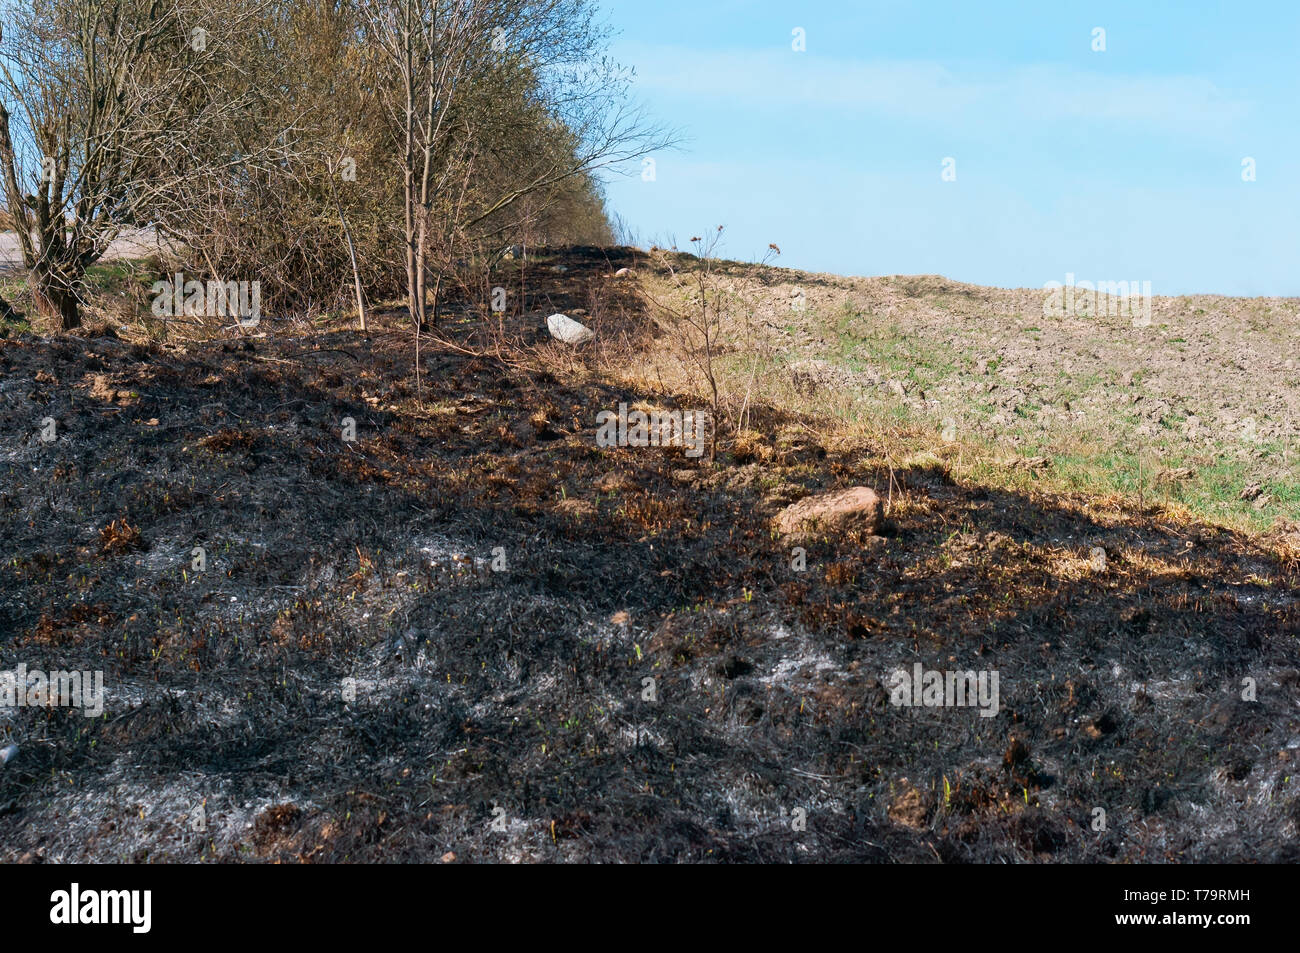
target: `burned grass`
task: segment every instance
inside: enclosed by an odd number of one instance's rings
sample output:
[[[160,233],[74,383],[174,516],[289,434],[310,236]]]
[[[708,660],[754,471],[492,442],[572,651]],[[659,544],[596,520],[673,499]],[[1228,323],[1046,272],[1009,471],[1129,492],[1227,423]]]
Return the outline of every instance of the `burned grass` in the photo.
[[[1178,520],[1163,508],[965,485],[931,463],[890,471],[878,446],[825,446],[799,420],[766,408],[713,465],[668,449],[597,448],[594,415],[624,402],[672,403],[675,395],[630,391],[569,354],[569,366],[471,353],[487,341],[469,314],[444,321],[447,344],[424,341],[421,394],[417,393],[408,331],[332,331],[163,347],[108,338],[18,339],[0,347],[0,667],[104,671],[105,713],[95,720],[65,709],[0,708],[0,732],[21,750],[0,772],[0,860],[433,861],[1295,861],[1300,664],[1296,562],[1270,540]],[[890,500],[886,537],[811,541],[799,560],[770,530],[770,518],[794,497],[862,483]],[[890,674],[918,663],[927,669],[998,672],[999,710],[891,705]],[[605,263],[579,252],[546,288],[546,305],[571,308]],[[514,347],[543,344],[536,312],[510,332]],[[605,329],[634,337],[630,306]],[[93,392],[94,374],[110,374],[112,394]],[[57,440],[41,442],[43,419],[57,422]]]

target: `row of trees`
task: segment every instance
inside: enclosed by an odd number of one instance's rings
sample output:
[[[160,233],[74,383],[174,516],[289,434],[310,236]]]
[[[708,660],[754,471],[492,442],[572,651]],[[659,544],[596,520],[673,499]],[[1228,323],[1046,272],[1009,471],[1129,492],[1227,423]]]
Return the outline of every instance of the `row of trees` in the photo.
[[[665,136],[628,103],[628,74],[602,55],[607,38],[590,0],[18,0],[7,5],[0,35],[0,180],[36,300],[65,329],[79,324],[85,273],[123,228],[152,226],[212,280],[260,280],[264,308],[334,307],[370,295],[407,297],[411,321],[422,322],[446,276],[511,241],[606,241],[609,235],[595,172],[665,145]]]

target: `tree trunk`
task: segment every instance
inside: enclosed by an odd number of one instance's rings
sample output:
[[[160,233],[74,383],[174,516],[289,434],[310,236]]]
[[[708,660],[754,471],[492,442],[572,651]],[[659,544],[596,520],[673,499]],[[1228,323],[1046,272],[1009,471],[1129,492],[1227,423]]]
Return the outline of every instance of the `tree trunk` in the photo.
[[[344,232],[354,278],[354,287],[360,323],[360,330],[364,333],[367,329],[367,320],[355,247],[351,232],[334,184],[335,169],[332,162],[329,167],[331,190]]]
[[[34,298],[38,308],[48,317],[56,322],[59,329],[64,331],[74,329],[81,325],[78,296],[68,282],[60,276],[45,270],[39,270],[33,275]]]
[[[407,0],[404,9],[403,35],[402,39],[404,59],[402,66],[405,104],[403,172],[404,184],[404,229],[406,245],[406,264],[408,288],[408,310],[414,324],[418,327],[423,321],[423,284],[419,272],[420,262],[417,252],[415,166],[416,110],[416,57],[414,29],[414,16],[412,4]]]

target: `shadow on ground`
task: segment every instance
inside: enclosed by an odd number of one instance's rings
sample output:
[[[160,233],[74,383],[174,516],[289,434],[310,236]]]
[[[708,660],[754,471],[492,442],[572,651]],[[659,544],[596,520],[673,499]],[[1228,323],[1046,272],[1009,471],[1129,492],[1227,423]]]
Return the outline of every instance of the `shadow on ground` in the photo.
[[[0,708],[0,733],[20,751],[0,772],[0,860],[346,860],[841,861],[1293,861],[1300,810],[1296,566],[1258,540],[1141,511],[1098,514],[1083,500],[1023,496],[958,485],[937,468],[889,474],[870,449],[831,454],[773,411],[757,421],[765,441],[710,465],[672,450],[596,448],[595,413],[651,396],[426,343],[423,402],[416,399],[409,333],[385,330],[224,341],[175,350],[91,337],[0,344],[0,668],[103,670],[107,697],[102,718],[62,709]],[[834,539],[808,545],[802,572],[767,523],[793,495],[863,483],[893,498],[892,526],[886,539]],[[919,662],[927,669],[998,672],[999,712],[890,704],[889,673]],[[603,263],[580,258],[544,305],[570,307]],[[43,419],[57,422],[57,440],[41,442]]]

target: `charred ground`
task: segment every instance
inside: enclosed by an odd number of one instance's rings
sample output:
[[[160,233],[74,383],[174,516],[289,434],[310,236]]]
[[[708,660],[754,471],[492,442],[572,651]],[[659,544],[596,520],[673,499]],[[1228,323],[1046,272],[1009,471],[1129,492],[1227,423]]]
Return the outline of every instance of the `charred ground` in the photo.
[[[485,349],[479,319],[453,311],[422,347],[422,391],[416,391],[410,333],[394,318],[371,332],[264,325],[265,336],[164,345],[119,340],[111,332],[0,342],[0,668],[103,669],[108,704],[98,720],[70,710],[0,709],[0,732],[20,753],[0,770],[0,860],[485,861],[1296,861],[1300,670],[1297,550],[1283,538],[1247,535],[1081,494],[1014,493],[953,481],[940,462],[890,471],[878,446],[828,446],[812,422],[762,408],[751,440],[723,443],[716,464],[669,449],[598,449],[594,415],[623,401],[672,406],[676,396],[617,385],[576,355],[539,362],[544,308],[513,326],[510,348]],[[890,499],[886,539],[826,539],[809,547],[802,573],[768,524],[780,507],[807,493],[861,483]],[[896,708],[888,702],[887,673],[910,665],[1000,672],[1001,711]],[[621,261],[579,249],[544,277],[536,307],[585,308]],[[634,288],[590,319],[602,340],[647,334]],[[207,572],[191,571],[193,547],[205,547]],[[43,418],[58,422],[56,442],[40,441]],[[340,439],[343,417],[356,420],[356,443]],[[1256,681],[1257,701],[1242,700],[1243,678]],[[1104,571],[1089,562],[1094,546],[1109,554]]]

